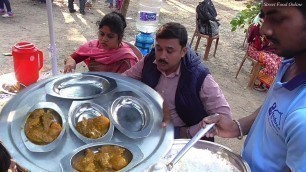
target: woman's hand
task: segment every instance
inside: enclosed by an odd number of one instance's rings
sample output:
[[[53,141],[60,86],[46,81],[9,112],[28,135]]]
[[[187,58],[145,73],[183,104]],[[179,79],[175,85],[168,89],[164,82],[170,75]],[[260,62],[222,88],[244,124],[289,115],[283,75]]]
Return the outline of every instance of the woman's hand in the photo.
[[[76,62],[75,61],[72,57],[68,57],[65,61],[64,73],[71,73],[75,71],[76,66]]]
[[[215,126],[204,136],[209,137],[213,137],[216,135],[220,137],[228,138],[232,138],[237,137],[240,135],[240,132],[237,124],[231,119],[223,115],[218,114],[214,114],[203,119],[200,125],[205,128],[206,124],[215,123]]]

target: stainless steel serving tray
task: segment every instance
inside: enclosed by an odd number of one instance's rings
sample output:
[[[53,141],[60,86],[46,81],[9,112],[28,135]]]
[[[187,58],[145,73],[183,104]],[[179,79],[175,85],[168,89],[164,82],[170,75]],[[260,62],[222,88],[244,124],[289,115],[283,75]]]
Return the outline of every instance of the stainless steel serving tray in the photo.
[[[33,152],[47,152],[51,151],[56,148],[61,141],[66,129],[66,120],[61,110],[55,103],[49,102],[40,102],[36,104],[29,110],[29,111],[24,114],[26,118],[25,117],[23,126],[20,131],[21,133],[21,137],[23,142],[28,149]],[[52,142],[48,144],[44,145],[39,145],[31,142],[27,137],[25,133],[25,125],[30,114],[30,112],[32,112],[37,109],[44,109],[47,108],[54,110],[57,114],[53,114],[57,122],[58,122],[61,124],[62,130],[57,138]]]
[[[95,75],[91,75],[79,73],[74,73],[76,74],[70,74],[69,76],[65,75],[62,76],[55,79],[47,84],[46,85],[46,90],[47,94],[49,94],[53,96],[68,99],[78,99],[76,100],[89,99],[94,98],[106,93],[114,89],[117,85],[115,80],[111,78],[103,76]]]
[[[105,146],[118,146],[127,149],[132,154],[131,161],[127,166],[117,172],[122,172],[131,170],[134,167],[139,163],[140,163],[144,156],[141,150],[137,146],[132,143],[116,142],[106,142],[104,143],[93,143],[85,145],[77,149],[70,153],[62,159],[60,164],[63,172],[74,171],[75,171],[72,166],[73,161],[79,156],[81,156],[83,155],[85,150],[88,149],[92,150],[93,152],[97,152],[100,147]]]
[[[84,120],[82,118],[88,119],[89,118],[97,117],[102,115],[108,118],[109,120],[109,116],[106,110],[101,106],[95,103],[94,104],[94,100],[89,100],[85,101],[73,101],[72,105],[70,107],[68,115],[68,121],[70,128],[75,134],[76,136],[86,143],[110,141],[113,135],[114,130],[114,126],[111,122],[109,128],[106,134],[99,138],[95,139],[88,138],[79,133],[76,128],[76,124],[82,120]]]
[[[0,138],[4,145],[15,160],[22,166],[27,168],[31,171],[37,171],[41,172],[48,171],[61,171],[60,165],[60,161],[62,158],[78,148],[85,145],[70,129],[65,132],[60,144],[56,148],[49,152],[43,152],[39,153],[29,151],[25,146],[21,137],[20,130],[24,123],[25,113],[23,112],[28,112],[30,108],[39,102],[53,102],[57,104],[62,111],[67,122],[69,109],[74,100],[61,98],[49,95],[46,91],[45,86],[56,79],[64,77],[62,74],[39,82],[28,87],[15,96],[10,99],[2,110],[0,117],[0,129],[1,133]],[[150,107],[154,114],[154,121],[152,129],[150,133],[147,137],[136,139],[129,138],[117,130],[114,130],[114,133],[111,142],[122,142],[131,143],[139,147],[144,156],[143,160],[129,171],[134,171],[136,172],[143,171],[156,162],[168,152],[174,140],[174,134],[173,125],[169,124],[167,128],[161,127],[162,119],[163,117],[162,106],[163,101],[159,94],[149,87],[138,81],[113,73],[86,73],[86,75],[90,75],[106,77],[114,79],[118,86],[113,90],[99,96],[94,99],[95,103],[100,105],[106,109],[106,107],[110,107],[114,96],[129,95],[134,95],[140,97],[144,97],[151,102]],[[67,78],[76,74],[66,74]]]

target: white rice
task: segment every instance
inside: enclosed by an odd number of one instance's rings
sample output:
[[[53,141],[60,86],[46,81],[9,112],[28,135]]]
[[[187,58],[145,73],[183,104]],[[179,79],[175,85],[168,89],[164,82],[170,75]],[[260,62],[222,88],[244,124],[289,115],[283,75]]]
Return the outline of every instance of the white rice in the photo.
[[[174,166],[171,172],[224,172],[238,172],[240,171],[227,160],[219,155],[210,151],[206,149],[203,149],[191,148]],[[168,164],[175,156],[180,150],[172,150],[162,159],[163,163]]]

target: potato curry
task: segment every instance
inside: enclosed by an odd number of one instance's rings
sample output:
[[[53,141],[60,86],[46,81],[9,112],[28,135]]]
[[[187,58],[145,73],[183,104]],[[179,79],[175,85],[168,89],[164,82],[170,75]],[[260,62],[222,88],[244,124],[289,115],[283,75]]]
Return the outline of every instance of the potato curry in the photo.
[[[121,170],[122,168],[126,167],[131,160],[131,158],[128,158],[130,153],[129,151],[124,148],[117,146],[103,146],[98,149],[98,152],[94,153],[92,150],[88,149],[85,150],[85,155],[77,157],[72,163],[73,168],[80,172],[97,172],[106,171],[108,172]]]
[[[61,124],[57,122],[53,114],[57,113],[54,110],[45,108],[46,109],[37,109],[30,113],[25,125],[25,134],[28,139],[32,142],[39,145],[43,145],[48,144],[52,142],[58,137],[62,130],[62,128]]]
[[[109,128],[110,124],[110,122],[108,118],[102,115],[95,118],[93,118],[85,119],[77,123],[76,128],[79,133],[88,138],[95,139],[99,138],[106,134]]]

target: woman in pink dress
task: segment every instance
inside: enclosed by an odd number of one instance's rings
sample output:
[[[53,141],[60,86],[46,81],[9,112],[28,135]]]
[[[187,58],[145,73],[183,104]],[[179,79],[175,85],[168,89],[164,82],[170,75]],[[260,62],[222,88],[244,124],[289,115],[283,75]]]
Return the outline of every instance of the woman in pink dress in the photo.
[[[121,14],[116,12],[112,12],[104,16],[101,21],[96,23],[99,27],[98,35],[98,39],[90,41],[79,47],[79,49],[68,57],[65,61],[65,65],[64,70],[65,73],[73,72],[76,68],[76,64],[84,61],[90,71],[100,71],[109,72],[122,73],[128,69],[135,64],[138,60],[137,56],[141,56],[135,48],[131,44],[123,42],[122,40],[126,23],[124,18]]]

